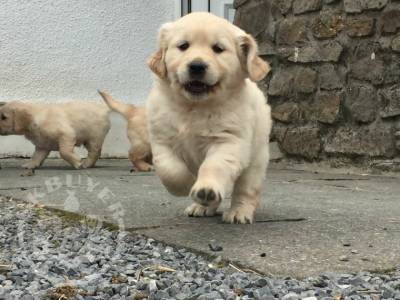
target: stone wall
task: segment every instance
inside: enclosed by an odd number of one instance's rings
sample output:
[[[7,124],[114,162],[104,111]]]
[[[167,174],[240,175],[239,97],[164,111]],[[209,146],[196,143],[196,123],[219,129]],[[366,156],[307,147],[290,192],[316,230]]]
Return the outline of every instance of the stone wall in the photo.
[[[378,158],[393,159],[400,156],[400,0],[235,0],[236,10],[235,23],[254,36],[258,40],[262,57],[269,61],[272,67],[272,72],[261,85],[267,94],[273,109],[274,125],[272,139],[278,142],[281,150],[290,157],[299,157],[311,160],[338,157],[354,159],[361,158]]]

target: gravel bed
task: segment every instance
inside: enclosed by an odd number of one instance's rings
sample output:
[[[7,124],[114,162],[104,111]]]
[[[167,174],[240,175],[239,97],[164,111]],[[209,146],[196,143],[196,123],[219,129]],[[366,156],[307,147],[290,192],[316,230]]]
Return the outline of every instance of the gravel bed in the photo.
[[[44,209],[0,197],[0,299],[134,299],[278,299],[289,300],[304,299],[308,300],[323,299],[400,299],[400,269],[386,274],[373,274],[365,272],[354,274],[324,274],[301,281],[290,278],[271,278],[241,271],[218,259],[210,261],[185,249],[176,249],[146,237],[124,232],[119,232],[103,227],[101,223],[85,220],[77,222],[68,221]]]

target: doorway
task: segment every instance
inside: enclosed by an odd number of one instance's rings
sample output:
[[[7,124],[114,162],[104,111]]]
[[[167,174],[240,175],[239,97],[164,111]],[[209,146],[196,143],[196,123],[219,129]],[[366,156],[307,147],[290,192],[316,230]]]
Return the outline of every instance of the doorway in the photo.
[[[233,0],[177,0],[181,3],[178,3],[179,7],[179,15],[182,16],[188,13],[193,12],[203,11],[210,12],[216,15],[224,18],[233,23],[234,18],[235,10],[233,6]]]

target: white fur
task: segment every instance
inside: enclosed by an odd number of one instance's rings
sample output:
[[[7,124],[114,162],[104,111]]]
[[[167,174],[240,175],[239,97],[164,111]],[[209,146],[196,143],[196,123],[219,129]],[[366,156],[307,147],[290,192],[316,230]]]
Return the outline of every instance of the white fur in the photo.
[[[230,223],[253,223],[255,210],[259,204],[261,189],[269,157],[268,142],[272,122],[270,109],[263,94],[256,84],[246,77],[263,77],[268,71],[267,65],[257,57],[256,43],[248,36],[243,37],[250,43],[247,53],[253,57],[244,57],[239,44],[241,40],[237,36],[238,28],[207,13],[198,13],[189,15],[176,22],[176,29],[173,22],[167,25],[177,40],[180,35],[200,39],[204,32],[204,44],[191,40],[192,46],[202,48],[203,52],[196,50],[184,53],[185,59],[180,63],[179,52],[171,49],[171,44],[165,38],[168,34],[161,32],[160,49],[157,55],[151,59],[150,66],[157,75],[147,103],[148,124],[155,168],[162,182],[171,193],[177,196],[191,196],[195,202],[184,211],[191,216],[214,215],[222,199],[232,194],[231,208],[223,214],[223,221]],[[219,87],[203,97],[192,97],[179,86],[179,75],[191,59],[200,59],[207,62],[214,74],[218,74]],[[219,31],[223,31],[229,43],[225,41],[225,46],[231,50],[222,56],[208,51],[207,45],[218,39]],[[204,199],[204,192],[211,196],[211,192],[218,197],[214,199]],[[163,76],[163,68],[158,60],[165,64],[165,70],[169,77]],[[208,25],[199,27],[199,20]],[[198,34],[188,35],[193,31]],[[163,50],[168,53],[160,55]]]
[[[106,136],[110,128],[110,124],[108,116],[109,112],[108,106],[78,101],[58,104],[38,104],[14,101],[6,104],[0,107],[0,135],[23,135],[34,144],[36,148],[31,160],[22,167],[33,170],[41,166],[43,162],[51,151],[59,151],[62,158],[72,165],[75,169],[93,167],[100,156],[103,143]],[[74,147],[84,145],[88,151],[88,157],[82,161],[74,151]]]

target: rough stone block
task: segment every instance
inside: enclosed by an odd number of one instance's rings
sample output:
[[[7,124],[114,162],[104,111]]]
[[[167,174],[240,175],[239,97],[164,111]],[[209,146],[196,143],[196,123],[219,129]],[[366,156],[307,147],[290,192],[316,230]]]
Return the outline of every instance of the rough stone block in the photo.
[[[276,120],[278,120],[285,123],[290,123],[299,120],[300,115],[300,111],[297,103],[291,102],[285,102],[283,103],[278,105],[272,108],[272,117]]]
[[[388,4],[388,0],[344,0],[344,8],[347,13],[360,13],[365,10],[379,10],[383,8]]]
[[[346,58],[353,63],[358,60],[360,60],[368,57],[368,58],[372,60],[377,58],[377,52],[379,55],[382,50],[381,46],[379,42],[375,40],[366,38],[360,39],[348,39],[348,42],[345,44],[348,51]]]
[[[294,62],[308,63],[313,62],[336,62],[338,61],[343,50],[343,47],[336,41],[330,41],[326,42],[323,42],[319,44],[312,45],[308,45],[300,48],[295,48],[293,52],[289,57],[288,60]]]
[[[269,95],[274,96],[288,96],[292,88],[293,78],[293,74],[289,70],[283,69],[285,70],[280,70],[275,73],[272,78],[269,84],[268,93]]]
[[[283,142],[284,139],[286,135],[287,130],[288,130],[287,126],[281,123],[277,122],[273,122],[273,125],[271,133],[270,138],[272,141],[278,141],[279,143]]]
[[[344,6],[345,12],[350,13],[360,13],[363,9],[362,5],[361,5],[360,1],[356,0],[344,0]]]
[[[400,117],[400,0],[235,0],[234,4],[238,9],[235,21],[240,27],[256,36],[261,54],[266,55],[274,66],[272,80],[263,81],[265,91],[270,97],[274,122],[271,139],[280,143],[282,151],[310,159],[318,158],[324,146],[328,153],[349,155],[389,156],[396,151],[390,125]]]
[[[383,33],[388,33],[386,34],[395,33],[400,29],[400,9],[392,9],[394,10],[389,10],[382,13],[381,18],[381,29]]]
[[[292,7],[293,0],[274,0],[274,5],[278,8],[281,13],[281,14],[285,15],[289,13]]]
[[[270,142],[269,144],[269,148],[270,160],[278,160],[283,158],[284,156],[284,155],[280,149],[279,146],[278,142]]]
[[[293,5],[293,12],[295,15],[313,11],[316,11],[322,8],[322,4],[321,0],[294,0]]]
[[[366,80],[371,82],[372,84],[377,85],[382,83],[384,79],[384,66],[382,60],[377,58],[370,57],[366,57],[357,61],[350,66],[350,76],[356,79],[361,80]]]
[[[390,36],[381,36],[378,41],[381,49],[384,50],[389,50],[390,52],[391,47],[392,37]]]
[[[276,50],[276,55],[280,58],[284,59],[288,59],[294,52],[294,48],[292,47],[287,46],[283,47],[277,47]]]
[[[352,116],[356,121],[365,123],[369,123],[375,120],[376,116],[377,108],[378,104],[375,89],[371,85],[365,84],[354,84],[348,87],[347,92],[345,104],[346,109],[350,112]]]
[[[311,26],[313,34],[316,38],[323,39],[332,38],[336,36],[340,32],[344,26],[343,18],[340,14],[330,11],[325,11],[315,18]]]
[[[278,26],[276,38],[277,44],[282,45],[292,45],[305,42],[308,40],[307,35],[307,23],[305,19],[295,18],[289,18],[281,21]]]
[[[330,64],[324,64],[318,68],[319,77],[320,81],[320,88],[324,90],[330,90],[339,89],[343,87],[343,84],[341,80],[337,70],[336,70],[334,65]]]
[[[294,90],[295,92],[304,93],[311,93],[316,89],[317,83],[317,72],[310,68],[302,68],[302,67],[297,69],[295,76],[294,83]]]
[[[399,152],[400,151],[400,121],[396,123],[395,128],[395,135],[394,133],[395,137],[396,148]]]
[[[393,38],[393,39],[391,43],[391,47],[393,51],[400,52],[400,35]]]
[[[400,58],[398,54],[394,53],[390,54],[392,55],[386,55],[383,57],[384,61],[384,63],[383,61],[385,67],[384,72],[384,83],[387,84],[392,84],[399,83],[400,81]]]
[[[337,93],[329,92],[322,92],[317,95],[314,111],[315,111],[315,119],[323,123],[329,124],[333,124],[337,120],[340,111],[341,99],[341,94]]]
[[[387,6],[387,5],[389,1],[387,0],[358,0],[361,1],[363,3],[365,11],[366,10],[380,10]]]
[[[389,157],[393,157],[396,151],[395,146],[392,126],[389,124],[378,122],[372,124],[367,126],[352,127],[348,126],[339,127],[337,131],[329,135],[324,149],[327,153],[334,154],[361,155],[374,157],[378,156]]]
[[[250,0],[234,0],[233,5],[235,9],[239,8],[241,6]]]
[[[234,23],[238,25],[249,33],[256,37],[261,33],[265,31],[273,20],[272,21],[271,14],[271,3],[268,1],[245,1],[236,3],[241,8],[236,11],[235,16]]]
[[[288,130],[281,146],[282,146],[283,150],[289,154],[301,156],[308,159],[313,159],[318,158],[321,148],[320,132],[318,127],[307,126],[293,128]]]
[[[386,118],[395,117],[400,115],[400,84],[398,84],[391,87],[386,88],[382,89],[379,93],[380,102],[384,105],[384,109],[381,113],[381,118]]]
[[[346,30],[348,35],[352,37],[360,37],[372,35],[374,31],[374,19],[369,17],[352,17],[354,18],[350,18],[346,19]]]
[[[258,46],[259,48],[259,55],[261,56],[276,55],[276,51],[273,42],[269,40],[266,40],[259,42]]]

